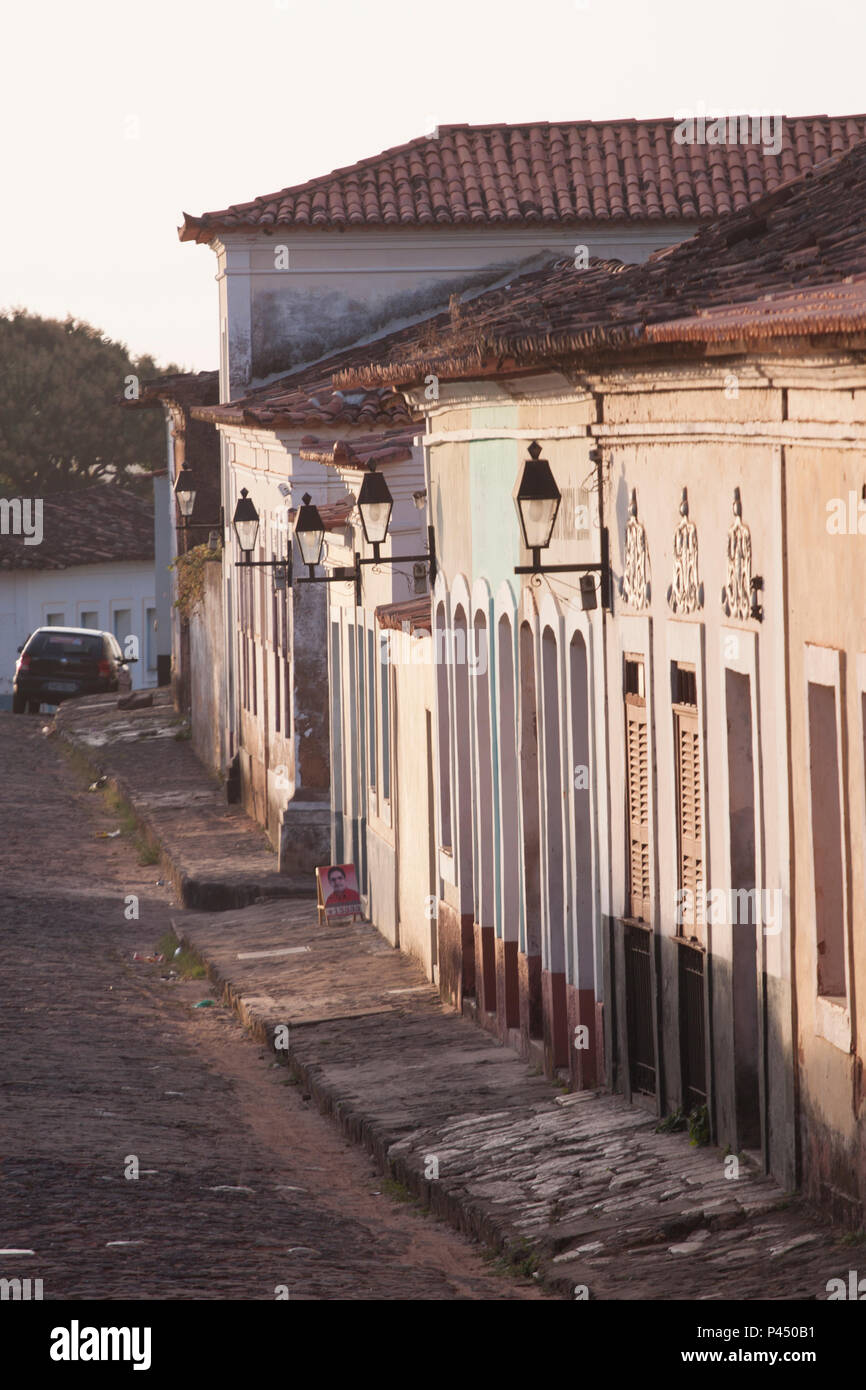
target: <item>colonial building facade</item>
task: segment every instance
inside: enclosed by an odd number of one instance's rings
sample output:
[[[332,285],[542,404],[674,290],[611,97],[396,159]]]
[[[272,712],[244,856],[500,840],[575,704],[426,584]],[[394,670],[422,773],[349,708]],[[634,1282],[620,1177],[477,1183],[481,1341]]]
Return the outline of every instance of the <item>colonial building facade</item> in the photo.
[[[858,358],[866,325],[866,147],[861,146],[816,178],[791,184],[641,267],[559,265],[477,299],[430,350],[336,379],[342,387],[397,384],[425,420],[426,483],[440,569],[432,601],[432,628],[463,634],[465,657],[434,668],[439,986],[493,1029],[578,1085],[608,1084],[664,1113],[682,1110],[736,1152],[753,1151],[783,1183],[805,1188],[855,1225],[862,1217],[866,1175],[861,1077],[865,956],[858,926],[866,911],[866,704],[863,693],[866,611],[851,583],[866,526],[862,461],[866,378]],[[560,501],[549,543],[532,556],[514,498],[542,455]]]
[[[197,217],[185,216],[180,239],[209,245],[217,257],[220,325],[220,408],[192,412],[220,428],[222,499],[228,523],[245,487],[263,517],[256,560],[283,555],[285,511],[309,488],[325,505],[338,500],[335,475],[299,455],[309,433],[323,446],[390,424],[401,424],[379,394],[352,400],[330,390],[328,373],[346,368],[339,358],[354,343],[386,338],[424,320],[453,297],[475,295],[541,256],[567,255],[583,266],[591,255],[638,262],[721,213],[739,207],[861,137],[863,122],[810,118],[786,124],[778,150],[760,154],[732,143],[706,149],[678,144],[674,121],[450,127],[316,180]],[[229,535],[223,558],[223,651],[220,749],[225,776],[237,777],[245,804],[268,830],[286,871],[311,867],[327,838],[328,748],[327,712],[316,695],[326,673],[326,602],[314,589],[281,601],[289,611],[280,627],[264,573],[239,570],[237,549]]]

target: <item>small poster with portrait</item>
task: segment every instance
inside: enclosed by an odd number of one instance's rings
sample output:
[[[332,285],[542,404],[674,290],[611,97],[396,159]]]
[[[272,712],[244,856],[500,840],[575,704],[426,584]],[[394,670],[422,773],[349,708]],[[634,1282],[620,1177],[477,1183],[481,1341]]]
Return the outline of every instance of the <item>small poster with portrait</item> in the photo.
[[[319,924],[334,919],[362,917],[362,907],[360,895],[358,891],[354,864],[322,866],[316,868],[318,897]]]

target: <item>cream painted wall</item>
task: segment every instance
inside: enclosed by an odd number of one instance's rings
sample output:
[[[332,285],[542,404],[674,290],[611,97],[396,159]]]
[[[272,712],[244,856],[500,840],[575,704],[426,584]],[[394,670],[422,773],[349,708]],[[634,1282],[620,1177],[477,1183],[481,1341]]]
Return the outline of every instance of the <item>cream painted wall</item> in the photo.
[[[431,826],[428,804],[435,791],[435,742],[433,738],[433,692],[432,639],[421,634],[414,637],[394,632],[390,640],[393,674],[396,732],[394,770],[396,780],[395,823],[397,838],[397,905],[400,947],[420,960],[429,979],[437,979],[435,967],[436,935],[435,904],[438,894],[438,876],[433,855],[433,872],[431,877],[431,841],[435,839],[435,824]],[[429,767],[434,787],[428,786],[428,723],[430,740]]]
[[[846,422],[836,447],[793,446],[784,451],[787,497],[792,776],[794,799],[794,863],[798,1032],[804,1124],[803,1160],[807,1184],[815,1196],[845,1216],[845,1192],[866,1203],[866,1111],[862,1081],[863,1039],[866,1034],[866,950],[863,927],[866,917],[866,614],[863,595],[866,502],[860,509],[860,530],[855,512],[862,500],[866,422],[863,389],[831,392],[799,391],[792,405],[802,421]],[[843,842],[847,897],[846,932],[849,1001],[846,1026],[834,1029],[832,1015],[843,1012],[818,1000],[809,762],[807,680],[821,674],[807,652],[808,643],[839,673],[840,722],[838,730],[844,797]],[[844,504],[847,534],[828,533],[828,507],[836,498]]]

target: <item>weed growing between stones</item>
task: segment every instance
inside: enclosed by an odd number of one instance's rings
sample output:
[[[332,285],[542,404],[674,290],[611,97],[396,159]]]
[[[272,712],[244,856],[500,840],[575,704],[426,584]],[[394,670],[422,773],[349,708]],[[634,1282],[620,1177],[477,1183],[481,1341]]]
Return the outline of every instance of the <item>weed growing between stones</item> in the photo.
[[[708,1145],[710,1141],[709,1118],[707,1106],[703,1105],[686,1112],[681,1106],[656,1126],[656,1133],[676,1133],[688,1130],[691,1146],[700,1147]]]
[[[168,931],[160,939],[156,947],[157,953],[162,953],[167,961],[177,972],[180,978],[185,980],[202,978],[206,976],[206,968],[197,954],[189,949],[183,949],[176,955],[180,942],[173,931]]]
[[[708,1145],[710,1141],[709,1116],[707,1105],[694,1108],[689,1117],[688,1126],[691,1146],[700,1147]]]

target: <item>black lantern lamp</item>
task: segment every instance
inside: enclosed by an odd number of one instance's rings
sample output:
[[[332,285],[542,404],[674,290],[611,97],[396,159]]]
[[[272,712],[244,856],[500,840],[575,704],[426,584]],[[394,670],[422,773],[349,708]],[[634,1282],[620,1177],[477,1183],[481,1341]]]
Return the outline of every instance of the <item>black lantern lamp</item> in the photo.
[[[295,581],[300,583],[354,580],[356,605],[362,605],[362,567],[366,565],[393,565],[423,562],[428,566],[431,589],[435,582],[437,571],[434,529],[428,525],[428,552],[423,555],[404,555],[382,558],[379,550],[387,539],[394,503],[394,499],[383,476],[370,464],[364,474],[357,501],[364,537],[373,550],[373,556],[363,557],[356,550],[353,567],[336,567],[330,575],[316,576],[312,572],[321,561],[325,527],[320,514],[309,494],[305,494],[295,522],[295,536],[310,574]],[[416,505],[420,496],[422,507],[427,498],[425,493],[414,494]],[[289,586],[293,580],[289,571]]]
[[[233,523],[242,555],[239,567],[261,567],[274,569],[274,590],[292,589],[294,583],[315,583],[342,580],[357,580],[356,568],[344,567],[335,571],[333,576],[316,575],[312,572],[321,560],[325,528],[321,517],[309,494],[305,494],[295,522],[294,534],[309,572],[308,576],[295,580],[293,574],[292,546],[290,542],[285,559],[254,561],[250,558],[255,546],[259,528],[259,516],[252,500],[244,487],[237,503],[233,519]]]
[[[529,457],[526,461],[514,497],[524,543],[532,554],[532,564],[515,567],[515,573],[536,576],[552,573],[581,573],[580,586],[581,607],[585,610],[597,607],[597,597],[593,574],[598,572],[603,606],[608,608],[609,575],[607,533],[603,523],[602,506],[603,488],[601,452],[598,448],[590,451],[590,458],[597,466],[597,476],[601,541],[601,561],[592,563],[541,565],[541,551],[549,547],[561,502],[561,495],[548,461],[541,457],[541,446],[534,440],[529,447]]]
[[[419,562],[427,563],[431,589],[435,582],[437,571],[434,528],[428,525],[428,552],[424,555],[394,556],[383,559],[380,554],[381,545],[386,541],[394,503],[392,495],[382,474],[376,471],[375,464],[371,462],[364,476],[358,496],[358,508],[365,538],[374,551],[372,557],[363,558],[355,552],[356,591],[357,603],[361,604],[361,586],[360,581],[361,565],[390,565]],[[416,506],[420,510],[426,502],[426,492],[412,494]]]
[[[393,507],[393,498],[383,476],[375,470],[375,466],[371,464],[363,479],[358,498],[358,507],[365,539],[374,549],[374,563],[380,560],[379,548],[386,540]]]
[[[317,507],[313,504],[309,492],[303,495],[303,505],[299,508],[295,522],[294,533],[300,549],[302,558],[312,576],[314,568],[320,563],[323,548],[325,527]]]
[[[233,524],[238,543],[242,553],[241,561],[235,563],[243,568],[271,568],[274,572],[274,586],[282,588],[291,583],[291,552],[285,559],[278,559],[254,561],[251,556],[256,544],[260,522],[259,515],[246,488],[242,488],[233,517]]]
[[[194,478],[191,470],[184,463],[177,477],[174,488],[175,496],[181,516],[186,519],[191,517],[195,501],[196,493]]]
[[[526,548],[532,551],[534,565],[540,565],[540,550],[548,548],[561,502],[561,494],[557,486],[548,461],[541,457],[541,447],[536,441],[529,446],[529,457],[525,462],[523,472],[515,494],[515,501]]]
[[[222,533],[224,529],[224,519],[221,507],[219,521],[193,522],[190,519],[192,515],[197,494],[194,475],[185,462],[179,472],[174,485],[175,500],[182,518],[182,530],[201,529]]]
[[[255,546],[259,528],[259,516],[246,488],[242,488],[240,496],[237,502],[233,518],[233,524],[238,543],[243,555],[243,564],[251,564],[250,557]]]

